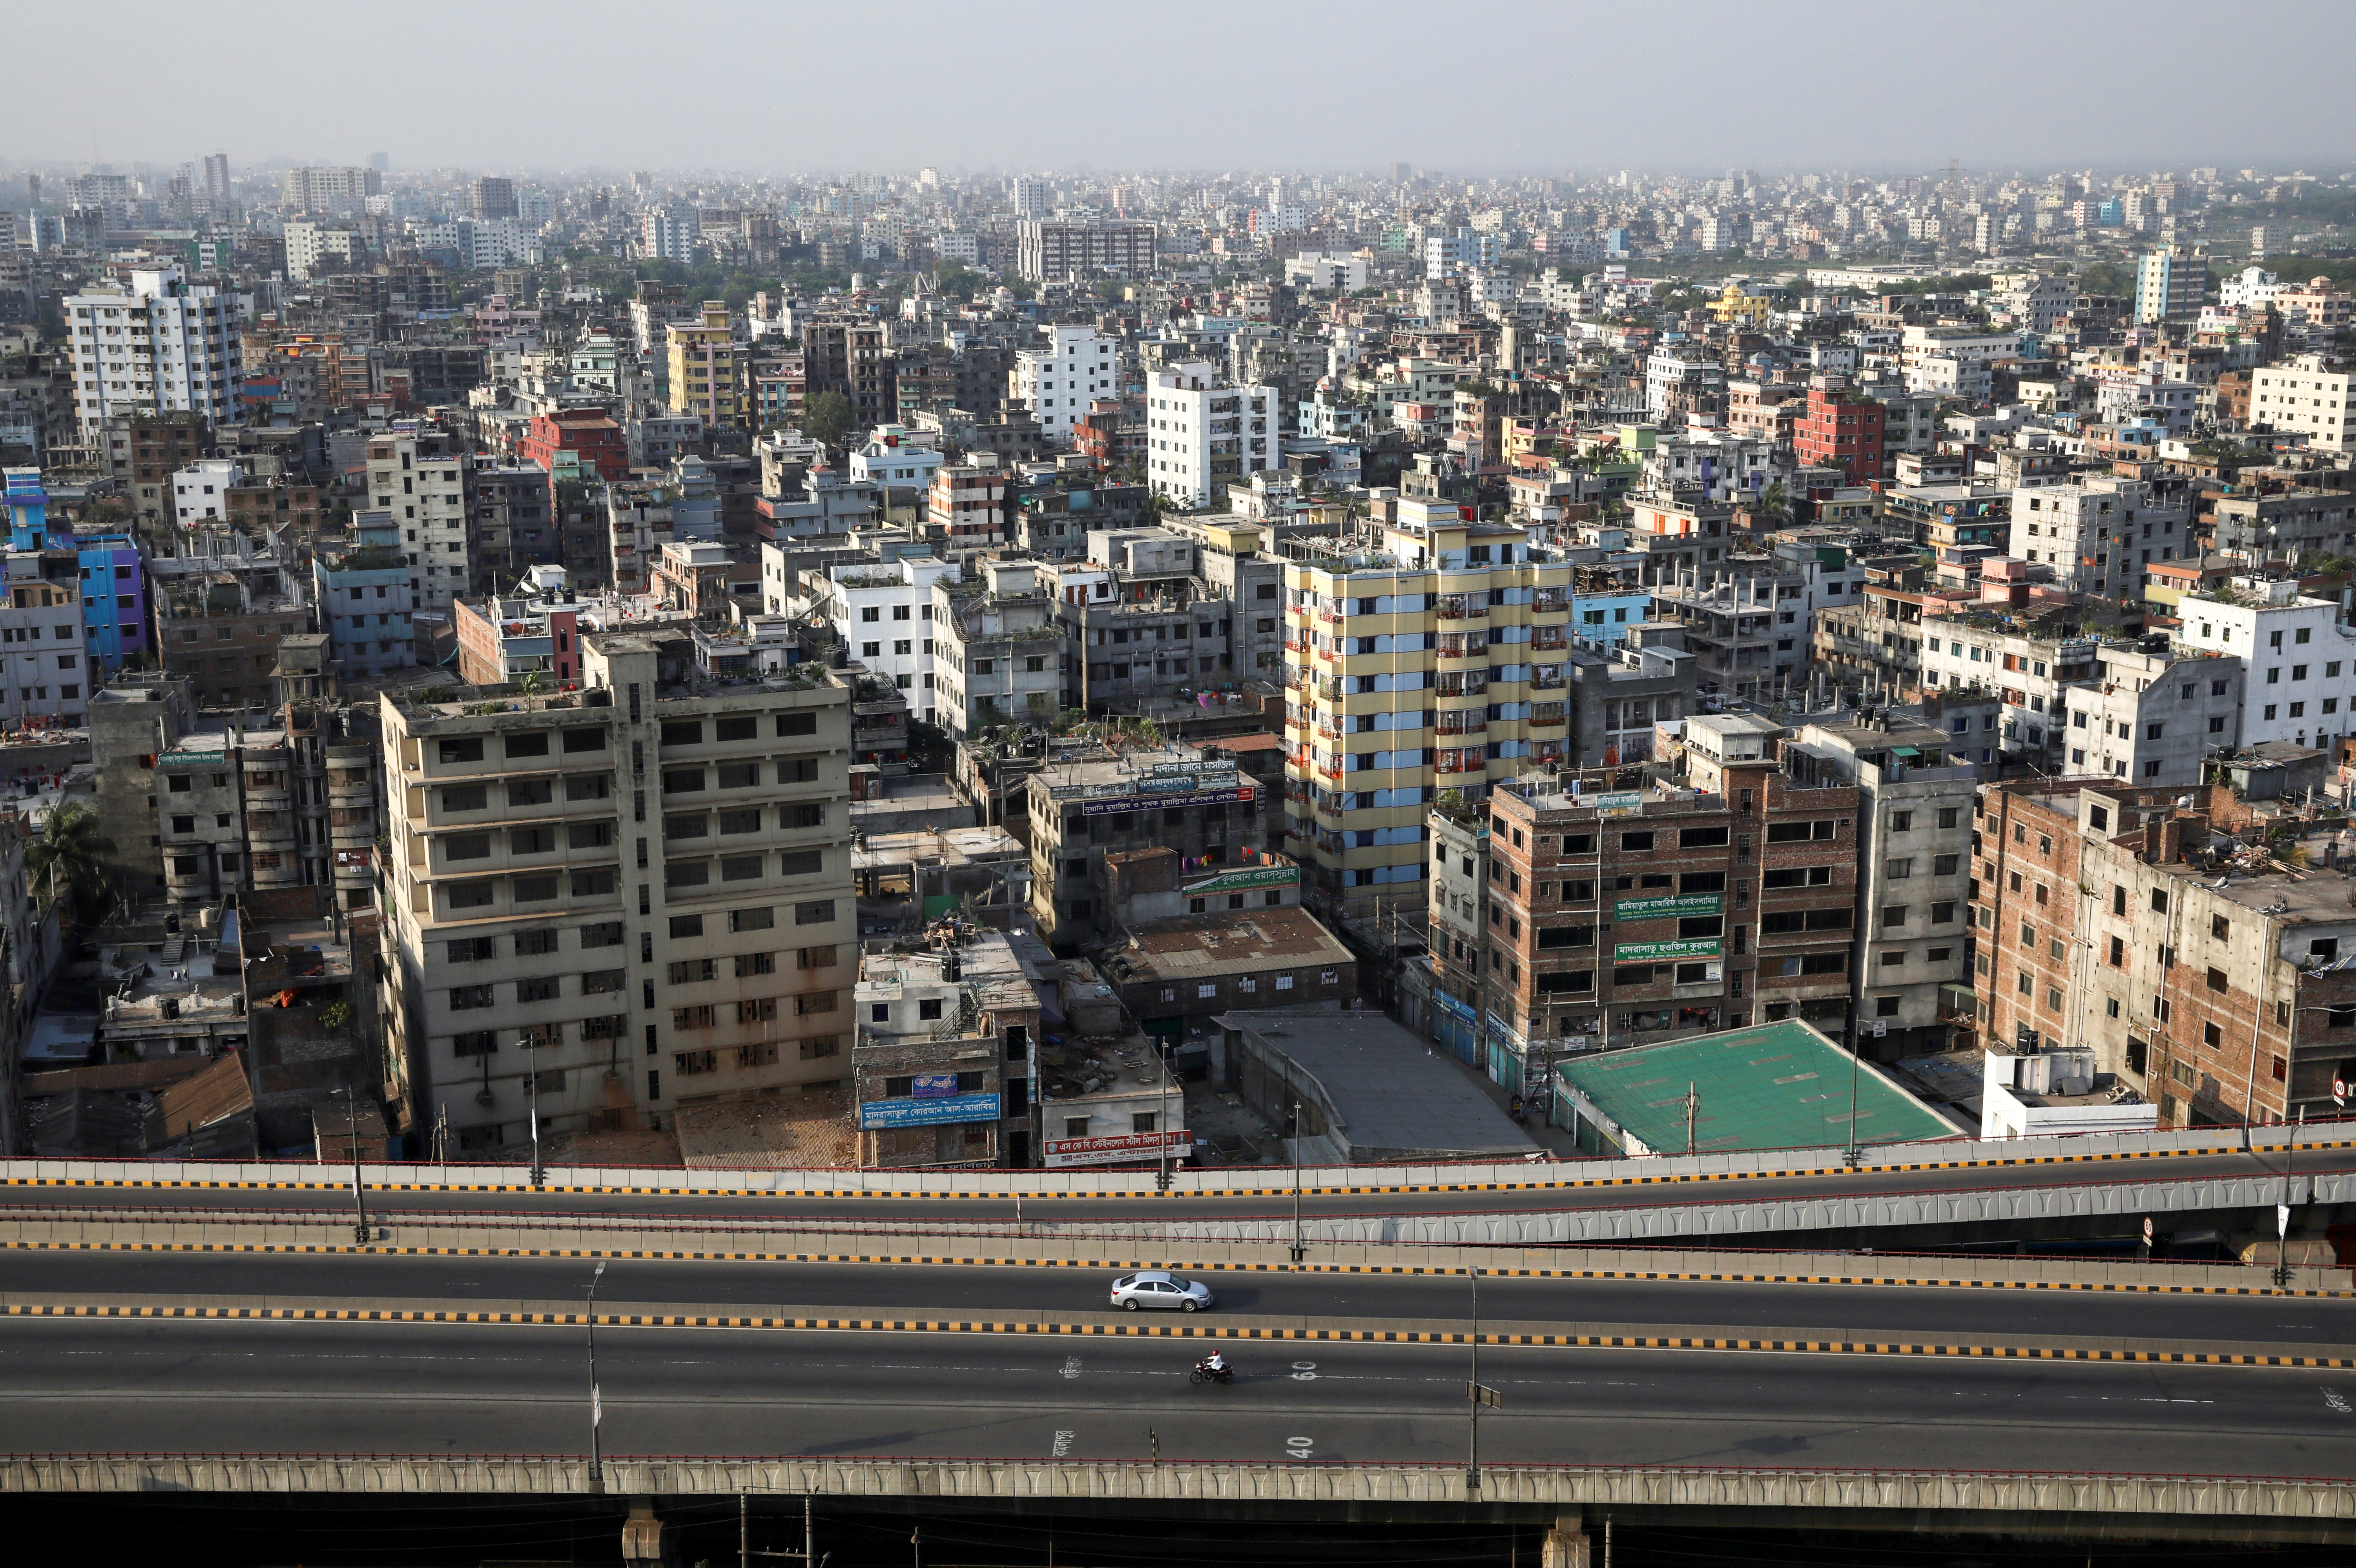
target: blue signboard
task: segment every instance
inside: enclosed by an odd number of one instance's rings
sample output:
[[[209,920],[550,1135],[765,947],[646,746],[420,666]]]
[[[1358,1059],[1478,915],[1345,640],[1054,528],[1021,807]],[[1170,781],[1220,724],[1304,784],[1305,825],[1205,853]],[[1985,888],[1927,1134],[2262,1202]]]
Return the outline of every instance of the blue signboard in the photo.
[[[1175,795],[1164,795],[1143,798],[1132,796],[1088,800],[1082,804],[1082,816],[1087,816],[1240,801],[1251,798],[1252,791],[1239,787]]]
[[[958,1088],[958,1073],[915,1074],[912,1080],[912,1092],[915,1097],[921,1099],[943,1098],[955,1095]]]
[[[1443,991],[1435,991],[1433,997],[1435,1004],[1443,1011],[1452,1015],[1468,1023],[1474,1021],[1474,1010],[1466,1003]]]
[[[1001,1096],[995,1092],[981,1092],[944,1098],[905,1098],[867,1102],[861,1104],[861,1125],[863,1129],[892,1128],[932,1125],[999,1120]]]

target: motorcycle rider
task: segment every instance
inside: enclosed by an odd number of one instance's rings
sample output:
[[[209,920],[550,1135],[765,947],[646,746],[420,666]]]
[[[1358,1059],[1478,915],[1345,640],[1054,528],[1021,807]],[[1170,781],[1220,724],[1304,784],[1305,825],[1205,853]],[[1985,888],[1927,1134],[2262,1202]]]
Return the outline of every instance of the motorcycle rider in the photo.
[[[1197,1369],[1211,1376],[1215,1377],[1226,1374],[1228,1369],[1221,1351],[1215,1349],[1198,1362]]]

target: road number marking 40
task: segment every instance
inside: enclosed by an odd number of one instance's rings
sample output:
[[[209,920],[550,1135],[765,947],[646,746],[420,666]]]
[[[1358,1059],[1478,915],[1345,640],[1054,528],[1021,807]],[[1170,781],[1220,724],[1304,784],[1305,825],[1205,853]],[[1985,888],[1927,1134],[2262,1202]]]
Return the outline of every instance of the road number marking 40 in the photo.
[[[1311,1457],[1313,1451],[1313,1438],[1307,1436],[1296,1435],[1286,1438],[1287,1452],[1295,1460],[1305,1460]]]

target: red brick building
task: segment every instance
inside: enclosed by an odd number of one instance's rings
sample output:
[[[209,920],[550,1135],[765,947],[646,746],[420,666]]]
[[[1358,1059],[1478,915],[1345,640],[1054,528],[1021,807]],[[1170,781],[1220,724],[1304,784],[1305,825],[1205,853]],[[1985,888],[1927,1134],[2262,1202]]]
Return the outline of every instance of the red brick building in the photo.
[[[1820,376],[1812,379],[1804,411],[1794,430],[1794,449],[1802,466],[1842,468],[1853,484],[1865,484],[1882,477],[1885,451],[1884,429],[1887,411],[1878,400],[1849,397],[1845,378]]]
[[[2337,832],[2269,801],[2262,822],[2234,802],[2094,781],[2029,779],[1983,789],[1973,910],[1978,947],[1974,963],[1983,1023],[1990,1044],[2091,1049],[2098,1065],[2159,1106],[2162,1125],[2268,1122],[2332,1114],[2331,1081],[2356,1069],[2356,969],[2335,966],[2356,953],[2356,902]],[[2211,831],[2228,821],[2246,825],[2231,837]],[[2209,810],[2179,807],[2179,797],[2210,801]]]
[[[575,453],[582,465],[594,466],[601,479],[611,484],[628,477],[627,448],[618,424],[601,409],[559,410],[534,416],[516,454],[523,461],[536,464],[552,475],[560,468],[559,453]]]
[[[1765,760],[1726,765],[1723,794],[1625,792],[1602,773],[1584,780],[1580,795],[1494,791],[1488,802],[1487,945],[1478,999],[1496,1074],[1495,1045],[1535,1064],[1583,1039],[1589,1048],[1642,1042],[1799,1016],[1837,1039],[1849,1027],[1857,880],[1858,791],[1853,787],[1799,787]],[[1634,801],[1599,810],[1598,800]]]

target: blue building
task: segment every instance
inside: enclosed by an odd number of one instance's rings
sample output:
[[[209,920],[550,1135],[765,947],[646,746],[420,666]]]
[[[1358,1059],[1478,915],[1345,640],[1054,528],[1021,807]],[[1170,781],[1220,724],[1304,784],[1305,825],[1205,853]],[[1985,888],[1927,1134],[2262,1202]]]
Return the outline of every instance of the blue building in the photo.
[[[79,560],[86,649],[93,663],[110,674],[121,669],[127,658],[152,653],[145,574],[135,539],[125,534],[73,536]]]
[[[402,547],[400,527],[390,510],[359,512],[353,517],[359,546],[336,558],[315,557],[314,570],[320,628],[329,637],[329,656],[337,673],[348,676],[413,666],[417,663],[412,615],[413,601],[408,560]]]
[[[1570,625],[1576,636],[1599,644],[1612,645],[1624,639],[1628,625],[1644,621],[1649,613],[1650,594],[1642,592],[1583,595],[1575,593],[1572,598]]]
[[[0,471],[0,506],[6,507],[10,549],[37,550],[48,548],[48,497],[38,467],[10,467]]]

